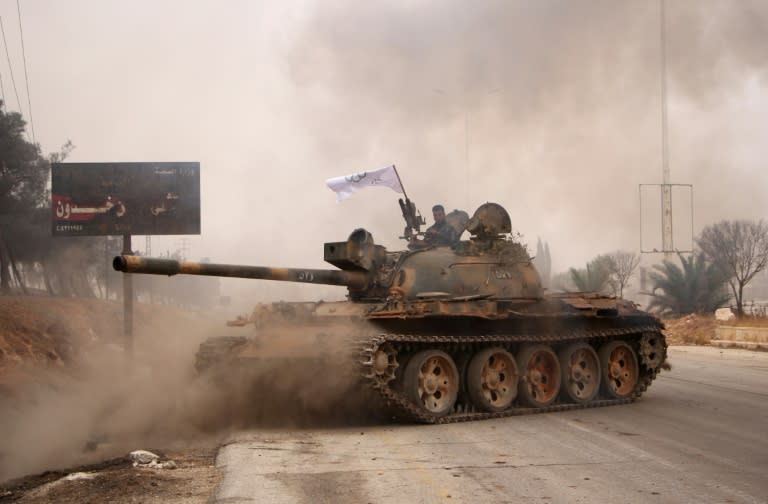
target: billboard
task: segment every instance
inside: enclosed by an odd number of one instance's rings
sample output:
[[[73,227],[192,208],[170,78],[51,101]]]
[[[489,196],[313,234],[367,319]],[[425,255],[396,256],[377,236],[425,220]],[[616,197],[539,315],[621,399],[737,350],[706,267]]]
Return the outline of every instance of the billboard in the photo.
[[[127,163],[57,163],[52,165],[51,207],[52,217],[52,232],[54,236],[119,235],[163,235],[200,234],[200,167],[198,162],[151,162]]]

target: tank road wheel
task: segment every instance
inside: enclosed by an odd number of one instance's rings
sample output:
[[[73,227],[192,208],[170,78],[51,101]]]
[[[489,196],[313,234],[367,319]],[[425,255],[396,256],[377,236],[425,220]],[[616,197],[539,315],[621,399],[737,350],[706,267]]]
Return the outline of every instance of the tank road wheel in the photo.
[[[638,383],[639,375],[639,370],[637,357],[633,349],[624,341],[616,340],[605,344],[599,349],[599,354],[602,371],[602,392],[613,399],[622,399],[630,397]]]
[[[466,377],[467,391],[472,402],[479,407],[486,411],[493,412],[503,411],[509,407],[517,396],[518,390],[518,368],[513,356],[502,348],[497,347],[482,350],[473,356],[467,369]]]
[[[551,348],[545,345],[530,345],[524,346],[518,357],[518,368],[520,373],[519,392],[522,402],[532,407],[545,407],[551,404],[556,398],[560,389],[561,375],[558,358]]]
[[[453,360],[447,353],[437,350],[425,350],[415,354],[409,359],[405,369],[403,380],[404,393],[410,400],[429,414],[436,417],[440,417],[450,413],[456,401],[459,387],[459,373]]]
[[[599,390],[601,376],[599,358],[595,350],[588,343],[574,343],[559,352],[559,361],[562,372],[562,398],[575,403],[585,403],[594,399]]]

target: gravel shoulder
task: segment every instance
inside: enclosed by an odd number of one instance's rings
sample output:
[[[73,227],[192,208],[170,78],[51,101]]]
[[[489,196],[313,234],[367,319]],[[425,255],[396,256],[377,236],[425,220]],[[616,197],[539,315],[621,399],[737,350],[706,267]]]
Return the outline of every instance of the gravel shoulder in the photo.
[[[85,503],[127,503],[140,502],[150,504],[161,503],[188,504],[208,502],[220,480],[220,474],[215,467],[215,458],[218,446],[211,446],[204,448],[191,448],[178,451],[155,451],[165,460],[173,460],[176,464],[176,469],[160,469],[133,467],[133,463],[127,456],[111,459],[97,463],[61,470],[49,471],[16,479],[0,485],[0,503],[36,504],[54,502],[66,504]]]

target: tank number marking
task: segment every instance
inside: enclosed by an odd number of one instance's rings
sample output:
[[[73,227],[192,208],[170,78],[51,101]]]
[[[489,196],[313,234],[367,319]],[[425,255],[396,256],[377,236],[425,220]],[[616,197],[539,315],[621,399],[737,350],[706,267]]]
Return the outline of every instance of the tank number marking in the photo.
[[[314,275],[312,272],[306,271],[300,271],[297,276],[298,280],[303,281],[313,281],[314,279]]]
[[[507,270],[503,269],[494,269],[494,275],[496,279],[514,279],[516,276],[514,271]]]

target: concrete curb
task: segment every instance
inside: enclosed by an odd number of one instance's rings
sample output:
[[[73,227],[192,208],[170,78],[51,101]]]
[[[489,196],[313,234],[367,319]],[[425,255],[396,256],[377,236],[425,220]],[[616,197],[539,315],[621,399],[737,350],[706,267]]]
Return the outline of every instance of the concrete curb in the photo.
[[[768,327],[733,326],[725,325],[721,325],[715,328],[715,339],[719,340],[740,341],[762,343],[768,343]]]
[[[716,347],[723,348],[737,348],[749,350],[768,351],[768,343],[746,341],[730,340],[711,340],[711,345]]]

